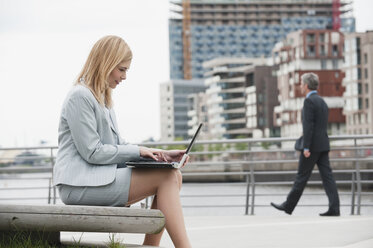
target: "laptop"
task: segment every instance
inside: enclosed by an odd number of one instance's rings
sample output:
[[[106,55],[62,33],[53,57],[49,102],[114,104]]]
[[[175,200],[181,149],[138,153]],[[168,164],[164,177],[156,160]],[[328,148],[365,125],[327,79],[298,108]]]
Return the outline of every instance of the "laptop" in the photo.
[[[203,125],[204,124],[200,123],[193,137],[190,142],[186,151],[182,158],[179,162],[159,162],[154,160],[150,158],[141,158],[140,160],[136,161],[132,161],[126,162],[126,165],[129,166],[139,168],[180,168],[184,163],[187,158],[190,151]]]

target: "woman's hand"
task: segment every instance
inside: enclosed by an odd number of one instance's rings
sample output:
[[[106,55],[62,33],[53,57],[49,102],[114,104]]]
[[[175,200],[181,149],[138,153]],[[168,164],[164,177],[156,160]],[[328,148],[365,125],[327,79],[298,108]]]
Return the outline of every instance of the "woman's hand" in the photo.
[[[184,155],[186,151],[184,150],[163,150],[164,155],[167,160],[171,162],[176,162],[180,161],[183,156]]]
[[[144,147],[140,146],[140,156],[146,158],[151,158],[157,161],[167,161],[167,160],[164,155],[164,151],[162,150],[151,148]]]
[[[179,162],[182,158],[186,151],[187,150],[166,150],[162,152],[164,152],[164,156],[167,160],[168,161],[175,162]],[[182,166],[183,168],[189,161],[189,155]]]

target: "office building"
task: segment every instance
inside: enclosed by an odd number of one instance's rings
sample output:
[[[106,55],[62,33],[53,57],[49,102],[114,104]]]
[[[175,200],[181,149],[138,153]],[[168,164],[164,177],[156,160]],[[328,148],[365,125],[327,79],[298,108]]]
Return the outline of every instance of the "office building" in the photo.
[[[185,80],[171,80],[161,84],[160,87],[160,93],[161,127],[161,141],[172,141],[178,138],[183,139],[188,139],[189,135],[188,134],[188,95],[195,93],[202,92],[206,89],[205,88],[203,80],[189,80],[186,84]]]

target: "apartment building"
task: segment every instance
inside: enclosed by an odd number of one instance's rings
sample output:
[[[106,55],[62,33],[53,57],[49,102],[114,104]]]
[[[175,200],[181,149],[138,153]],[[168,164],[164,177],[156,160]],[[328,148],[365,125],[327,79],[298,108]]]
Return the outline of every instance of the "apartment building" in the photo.
[[[274,111],[275,117],[275,125],[281,128],[281,137],[296,137],[302,135],[301,114],[301,110],[303,106],[304,97],[301,93],[301,77],[304,73],[313,72],[319,76],[320,83],[318,91],[328,105],[329,109],[329,123],[328,132],[333,135],[345,133],[345,116],[343,113],[344,102],[343,97],[344,88],[342,84],[344,73],[341,69],[343,64],[343,56],[344,36],[341,32],[332,30],[300,30],[287,35],[286,40],[277,44],[273,50],[273,61],[279,68],[277,75],[279,94],[278,99],[280,104],[276,106]]]
[[[204,124],[200,132],[199,137],[202,139],[211,139],[215,138],[211,136],[209,132],[209,122],[207,108],[207,95],[203,92],[199,92],[201,93],[192,94],[188,95],[188,134],[189,136],[193,136],[197,129],[199,125],[199,123],[203,123]]]
[[[245,96],[246,100],[246,126],[250,131],[253,138],[274,137],[280,137],[280,128],[274,125],[273,115],[274,107],[279,105],[278,96],[279,92],[277,86],[277,74],[278,66],[271,66],[263,65],[261,66],[253,66],[244,72],[246,84]]]
[[[344,113],[346,116],[346,130],[348,134],[367,134],[373,132],[373,125],[372,121],[373,109],[373,90],[372,92],[373,82],[373,31],[368,31],[364,33],[351,33],[345,35],[345,47],[344,51],[345,61],[343,68],[345,73],[345,77],[343,81],[343,85],[346,89],[343,96],[345,101]]]
[[[246,108],[246,92],[247,84],[245,74],[245,72],[255,65],[264,65],[266,60],[262,58],[218,58],[204,62],[203,66],[207,69],[205,76],[205,84],[207,88],[205,92],[206,96],[206,105],[209,127],[209,134],[215,138],[227,138],[252,137],[252,131],[247,127]]]

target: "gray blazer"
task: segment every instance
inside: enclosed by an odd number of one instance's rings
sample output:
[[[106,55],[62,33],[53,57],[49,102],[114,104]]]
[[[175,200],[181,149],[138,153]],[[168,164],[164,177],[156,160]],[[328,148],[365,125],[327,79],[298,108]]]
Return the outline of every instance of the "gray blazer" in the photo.
[[[54,185],[65,184],[75,186],[95,186],[106,185],[114,181],[117,167],[117,164],[123,163],[130,160],[139,160],[139,146],[129,144],[121,139],[116,122],[115,114],[113,109],[108,110],[104,106],[100,105],[88,88],[82,85],[75,85],[66,98],[63,105],[59,125],[59,136],[58,138],[59,148],[56,161],[53,172],[54,174]]]

